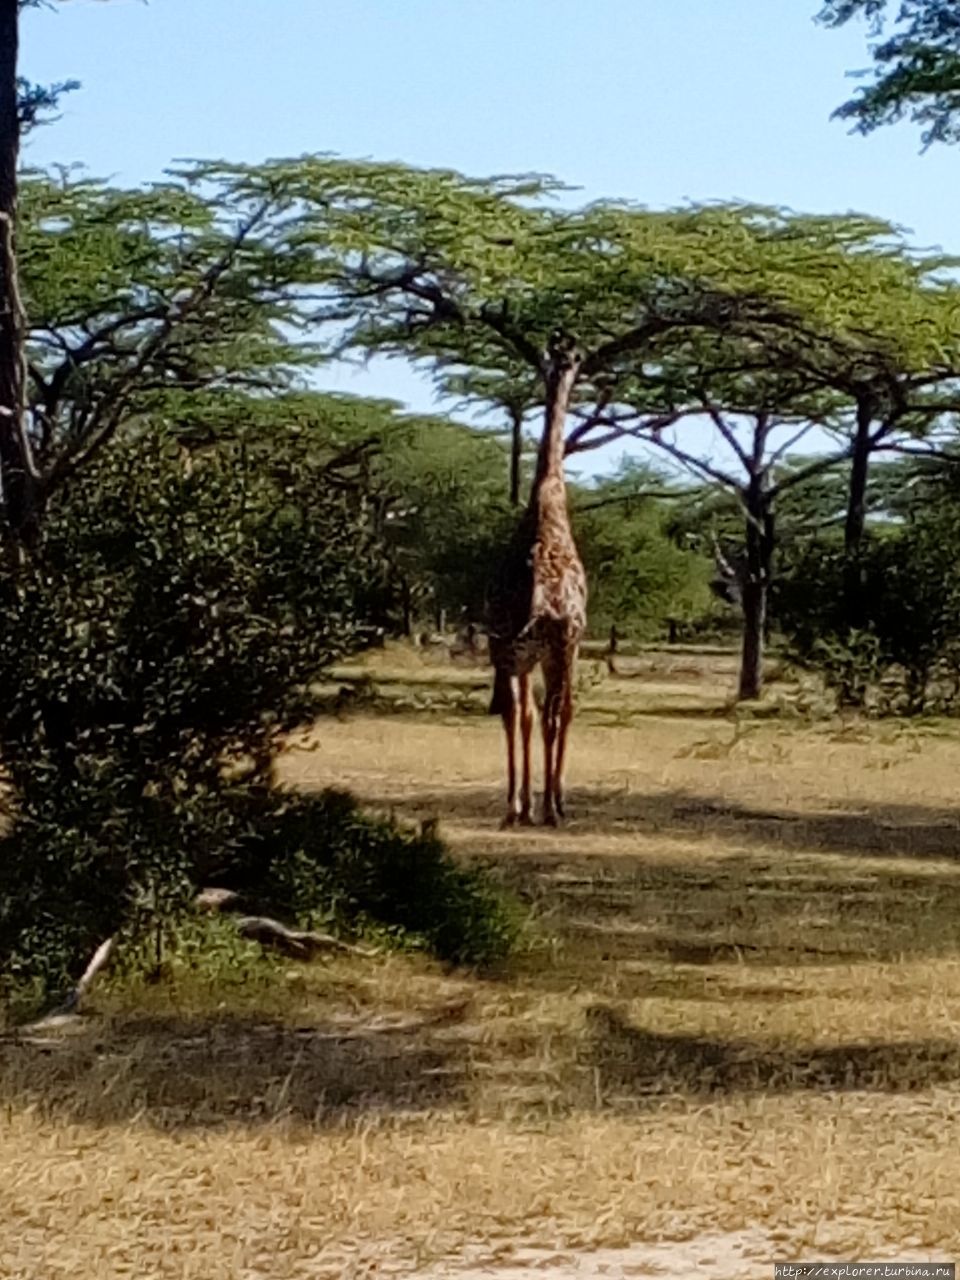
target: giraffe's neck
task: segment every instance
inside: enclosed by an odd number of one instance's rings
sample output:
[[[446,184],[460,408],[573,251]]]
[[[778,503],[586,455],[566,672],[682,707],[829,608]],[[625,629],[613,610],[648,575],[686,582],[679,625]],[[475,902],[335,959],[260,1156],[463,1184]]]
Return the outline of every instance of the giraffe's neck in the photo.
[[[576,379],[577,367],[573,361],[567,360],[562,362],[552,362],[546,381],[546,399],[544,428],[540,443],[531,496],[532,501],[538,499],[547,481],[559,481],[560,496],[565,500],[564,465],[565,426],[571,396]],[[547,487],[552,491],[556,486],[552,484]]]

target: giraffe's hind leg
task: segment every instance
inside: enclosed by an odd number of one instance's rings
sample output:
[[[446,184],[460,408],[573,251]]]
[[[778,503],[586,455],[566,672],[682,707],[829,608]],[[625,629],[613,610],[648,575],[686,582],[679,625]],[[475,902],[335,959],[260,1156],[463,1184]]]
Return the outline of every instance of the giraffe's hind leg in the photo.
[[[564,798],[564,770],[569,727],[573,717],[573,684],[575,669],[575,653],[568,658],[565,667],[565,677],[560,698],[555,764],[553,772],[554,802],[556,812],[559,818],[565,817]]]
[[[520,801],[517,819],[521,825],[528,825],[532,822],[531,813],[531,738],[533,721],[531,675],[527,673],[518,677],[519,695],[519,712],[521,747],[521,772]]]
[[[518,711],[517,683],[516,678],[497,672],[495,682],[494,703],[501,716],[506,737],[507,755],[507,811],[500,826],[505,828],[514,825],[521,816],[517,801],[516,734]]]
[[[552,663],[544,663],[545,691],[542,712],[542,725],[544,765],[543,822],[549,826],[557,826],[557,815],[555,803],[555,783],[556,745],[559,720],[559,701],[560,687]]]
[[[563,776],[568,731],[573,711],[572,692],[576,649],[568,648],[561,653],[552,655],[544,663],[545,696],[543,713],[544,775],[543,821],[545,825],[555,826],[564,815]]]

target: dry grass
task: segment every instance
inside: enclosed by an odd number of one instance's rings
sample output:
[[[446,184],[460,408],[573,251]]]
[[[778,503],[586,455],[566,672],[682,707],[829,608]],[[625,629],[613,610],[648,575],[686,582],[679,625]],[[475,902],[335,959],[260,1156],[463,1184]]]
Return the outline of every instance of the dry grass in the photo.
[[[209,1279],[359,1274],[373,1255],[411,1270],[472,1240],[502,1252],[512,1240],[550,1247],[762,1229],[769,1254],[859,1257],[948,1250],[960,1237],[960,1159],[945,1137],[960,1114],[960,838],[955,793],[960,744],[952,728],[725,719],[731,664],[723,655],[642,656],[618,680],[585,678],[571,764],[571,821],[562,831],[499,832],[501,759],[497,725],[483,715],[484,673],[391,651],[366,664],[367,690],[291,747],[280,772],[290,785],[349,785],[371,803],[410,817],[440,816],[444,832],[464,855],[487,858],[530,906],[530,948],[509,978],[480,980],[407,956],[298,968],[218,1009],[222,993],[188,982],[145,990],[105,993],[99,1017],[36,1042],[0,1045],[0,1275],[38,1277],[186,1276]],[[332,693],[358,672],[342,671]]]

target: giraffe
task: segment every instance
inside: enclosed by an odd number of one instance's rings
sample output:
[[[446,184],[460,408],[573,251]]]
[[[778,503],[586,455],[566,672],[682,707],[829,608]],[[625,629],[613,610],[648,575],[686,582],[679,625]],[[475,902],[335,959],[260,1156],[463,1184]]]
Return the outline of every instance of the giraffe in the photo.
[[[572,687],[577,650],[586,624],[587,582],[569,523],[564,472],[564,438],[567,411],[581,361],[572,344],[557,336],[551,342],[546,373],[546,404],[544,426],[529,501],[504,557],[491,596],[489,615],[489,652],[495,675],[490,712],[502,716],[507,746],[508,804],[503,826],[531,823],[532,672],[539,663],[544,677],[545,695],[541,716],[544,757],[543,822],[553,827],[564,814],[563,775],[568,730],[573,711]],[[520,732],[521,767],[518,791],[516,743],[518,725]]]

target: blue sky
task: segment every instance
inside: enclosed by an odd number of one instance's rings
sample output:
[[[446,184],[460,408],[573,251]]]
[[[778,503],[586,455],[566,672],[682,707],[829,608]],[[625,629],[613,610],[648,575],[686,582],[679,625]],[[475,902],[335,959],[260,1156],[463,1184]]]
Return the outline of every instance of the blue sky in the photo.
[[[24,74],[42,82],[76,77],[84,87],[64,100],[63,119],[34,135],[25,158],[30,164],[82,161],[94,174],[130,183],[156,178],[175,157],[221,157],[245,161],[316,151],[454,167],[473,174],[535,170],[551,172],[582,188],[584,199],[616,195],[659,207],[691,200],[737,198],[820,212],[863,210],[910,227],[915,242],[960,251],[960,154],[945,148],[921,156],[918,133],[906,124],[862,139],[828,117],[853,88],[845,73],[869,63],[862,24],[832,33],[813,24],[817,0],[149,0],[66,0],[53,11],[33,10],[24,17],[21,62]],[[422,410],[431,407],[430,388],[396,364],[329,375],[327,385],[357,393],[395,396]]]

